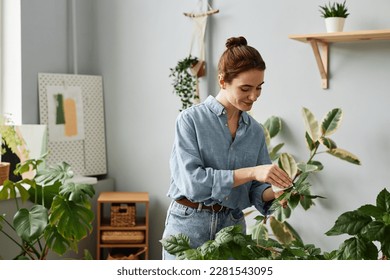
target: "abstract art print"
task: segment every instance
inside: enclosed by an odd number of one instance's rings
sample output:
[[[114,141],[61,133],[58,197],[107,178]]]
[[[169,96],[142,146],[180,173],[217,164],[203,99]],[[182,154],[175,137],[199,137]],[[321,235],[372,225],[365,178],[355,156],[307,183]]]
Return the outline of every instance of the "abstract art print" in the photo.
[[[84,129],[83,105],[81,88],[77,86],[47,86],[46,90],[48,103],[48,124],[50,132],[49,139],[51,141],[69,141],[82,140],[85,138]]]

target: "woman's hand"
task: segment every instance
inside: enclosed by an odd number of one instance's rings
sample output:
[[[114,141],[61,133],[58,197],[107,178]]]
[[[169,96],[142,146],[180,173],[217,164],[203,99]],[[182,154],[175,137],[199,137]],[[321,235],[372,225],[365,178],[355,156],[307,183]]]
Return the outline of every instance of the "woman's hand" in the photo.
[[[292,184],[292,180],[284,170],[283,170],[278,166],[274,164],[270,164],[268,165],[261,165],[254,167],[254,172],[255,180],[262,182],[265,182],[278,187],[283,188],[287,188],[291,186]]]

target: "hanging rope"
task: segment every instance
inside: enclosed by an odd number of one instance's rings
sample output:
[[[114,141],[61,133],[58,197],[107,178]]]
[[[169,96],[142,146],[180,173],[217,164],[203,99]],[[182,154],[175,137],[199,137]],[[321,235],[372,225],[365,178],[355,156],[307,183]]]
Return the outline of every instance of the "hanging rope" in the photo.
[[[199,84],[198,78],[204,76],[206,67],[205,62],[205,33],[207,24],[207,20],[208,16],[215,14],[219,12],[219,10],[212,9],[207,0],[207,6],[206,11],[202,11],[203,6],[203,1],[199,0],[198,4],[200,12],[196,13],[184,13],[184,15],[190,18],[194,23],[194,28],[191,41],[190,50],[190,55],[192,54],[193,48],[195,41],[197,41],[199,54],[198,58],[198,62],[192,67],[191,66],[191,71],[192,75],[196,76],[196,94],[199,98],[199,89],[198,82]],[[201,99],[197,98],[196,100],[198,101]]]

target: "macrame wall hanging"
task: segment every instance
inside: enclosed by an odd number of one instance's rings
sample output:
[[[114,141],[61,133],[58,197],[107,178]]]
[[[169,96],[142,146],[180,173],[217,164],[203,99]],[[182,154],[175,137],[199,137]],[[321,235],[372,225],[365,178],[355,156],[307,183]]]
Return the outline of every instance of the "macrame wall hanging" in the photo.
[[[182,60],[180,60],[175,68],[170,68],[171,72],[170,77],[174,78],[173,84],[175,93],[180,97],[182,103],[182,107],[180,111],[192,106],[200,101],[199,94],[199,78],[206,75],[205,46],[205,35],[208,17],[219,12],[220,10],[212,9],[208,1],[198,0],[198,8],[196,12],[186,13],[183,14],[192,21],[194,25],[191,41],[189,55]]]

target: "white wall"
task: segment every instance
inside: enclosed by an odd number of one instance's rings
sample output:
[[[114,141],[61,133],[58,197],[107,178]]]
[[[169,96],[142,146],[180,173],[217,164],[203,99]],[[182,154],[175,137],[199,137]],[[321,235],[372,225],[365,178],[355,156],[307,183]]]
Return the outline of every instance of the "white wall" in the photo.
[[[330,49],[330,88],[324,91],[320,86],[320,78],[310,46],[287,38],[289,34],[321,33],[325,31],[323,20],[319,15],[318,6],[328,1],[306,1],[213,0],[212,7],[220,9],[220,13],[210,17],[207,37],[208,77],[201,80],[203,95],[216,93],[215,72],[217,60],[223,50],[226,37],[244,35],[250,44],[259,49],[267,63],[266,80],[262,96],[253,109],[254,116],[261,122],[271,115],[281,116],[285,121],[284,131],[277,141],[289,142],[284,150],[290,152],[299,160],[307,159],[301,110],[304,105],[320,118],[332,108],[339,107],[343,109],[345,116],[342,126],[334,138],[338,145],[358,155],[362,161],[362,166],[354,166],[324,154],[318,158],[325,166],[325,170],[312,180],[314,193],[325,196],[327,200],[317,200],[316,206],[306,212],[300,209],[294,212],[290,222],[298,231],[306,243],[313,243],[325,251],[335,249],[344,237],[327,237],[323,234],[332,226],[338,215],[366,203],[374,203],[377,193],[387,185],[390,178],[387,159],[390,153],[389,115],[387,109],[389,102],[388,90],[390,86],[390,41],[335,44]],[[170,201],[165,196],[170,178],[168,162],[173,139],[174,122],[181,104],[172,91],[169,69],[188,54],[193,25],[182,13],[193,11],[198,1],[118,0],[79,1],[78,20],[82,35],[78,38],[80,51],[80,74],[103,74],[105,102],[109,177],[115,178],[117,191],[149,191],[151,198],[151,258],[159,260],[161,249],[159,242],[164,226],[165,212]],[[55,6],[48,0],[22,1],[22,16],[37,24],[36,28],[22,25],[23,61],[23,98],[31,104],[22,108],[33,122],[38,122],[36,72],[71,71],[69,50],[64,46],[58,51],[55,43],[69,44],[69,36],[56,34],[47,42],[47,31],[68,32],[66,0],[58,1],[60,6]],[[386,0],[347,1],[351,13],[344,30],[390,29],[390,2]],[[54,22],[61,27],[53,27]]]

